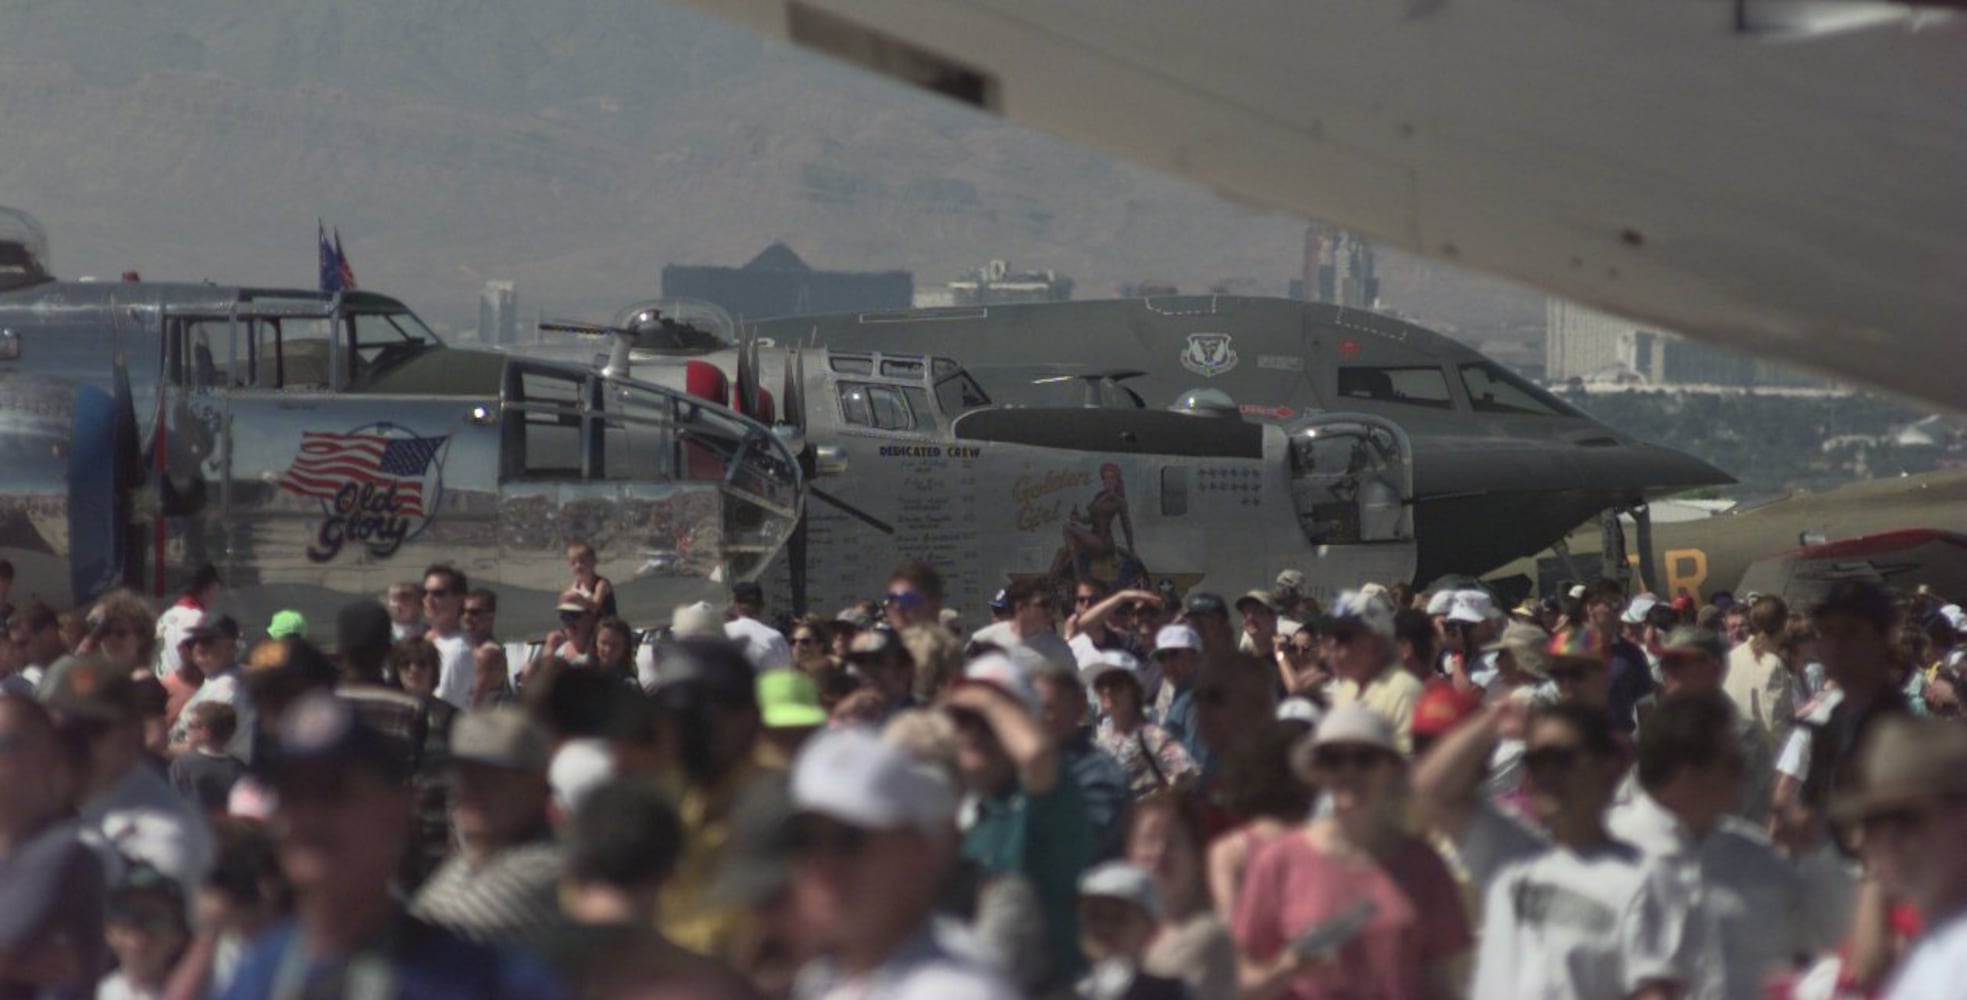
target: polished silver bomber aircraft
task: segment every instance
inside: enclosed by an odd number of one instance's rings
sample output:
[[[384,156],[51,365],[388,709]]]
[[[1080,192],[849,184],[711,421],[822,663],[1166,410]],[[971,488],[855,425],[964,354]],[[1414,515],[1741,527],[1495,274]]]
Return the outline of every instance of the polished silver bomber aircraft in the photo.
[[[1199,181],[1237,201],[1340,224],[1390,246],[1470,266],[1723,346],[1808,367],[1959,410],[1958,375],[1967,365],[1967,189],[1967,5],[1958,0],[1561,0],[1128,0],[681,0],[742,25],[990,113]]]
[[[1463,344],[1411,323],[1371,312],[1277,298],[1181,295],[1139,299],[914,310],[777,319],[750,325],[763,343],[821,343],[838,350],[905,350],[963,358],[994,401],[1019,405],[1058,400],[1082,376],[1114,374],[1124,394],[1159,409],[1198,386],[1222,390],[1253,420],[1287,425],[1310,414],[1344,411],[1373,415],[1396,423],[1411,440],[1418,582],[1451,573],[1477,575],[1548,546],[1594,515],[1686,488],[1732,482],[1726,474],[1682,452],[1638,441],[1589,417]]]
[[[448,562],[501,593],[501,626],[517,633],[546,631],[569,575],[564,546],[576,538],[595,544],[624,614],[647,620],[758,574],[785,543],[799,518],[802,484],[794,454],[766,426],[682,392],[572,365],[447,347],[402,303],[382,295],[140,282],[60,282],[48,276],[38,226],[0,209],[0,446],[6,472],[0,491],[0,554],[16,564],[22,585],[60,608],[80,604],[119,584],[164,597],[208,560],[222,573],[228,607],[250,625],[288,607],[326,623],[351,596],[379,596],[392,582],[418,580],[427,563]]]
[[[758,326],[768,337],[678,323],[647,304],[630,307],[607,326],[553,325],[612,337],[602,370],[626,370],[783,426],[805,451],[811,473],[806,531],[788,549],[788,584],[795,606],[831,606],[876,592],[900,556],[927,557],[949,575],[952,595],[973,600],[1018,577],[1233,590],[1268,582],[1283,568],[1302,569],[1320,596],[1362,579],[1431,580],[1445,563],[1532,553],[1599,511],[1727,477],[1703,462],[1618,435],[1454,343],[1403,323],[1379,328],[1391,341],[1366,347],[1373,317],[1361,318],[1346,353],[1375,377],[1341,376],[1300,354],[1262,418],[1190,371],[1191,392],[1175,392],[1175,382],[1070,361],[1081,356],[1143,361],[1141,348],[1085,338],[1062,327],[1031,347],[1049,363],[991,365],[991,384],[953,356],[1019,360],[987,338],[918,339],[891,327],[862,342],[812,320]],[[1398,393],[1426,394],[1437,381],[1443,406],[1409,405]],[[1470,412],[1474,384],[1488,387],[1477,403],[1508,402],[1508,407]],[[582,346],[567,341],[548,349],[561,357],[579,356]],[[1412,424],[1429,432],[1427,472]],[[1418,536],[1423,516],[1437,520],[1435,540]],[[1396,395],[1336,391],[1356,383]],[[839,458],[851,464],[851,475],[826,475]]]

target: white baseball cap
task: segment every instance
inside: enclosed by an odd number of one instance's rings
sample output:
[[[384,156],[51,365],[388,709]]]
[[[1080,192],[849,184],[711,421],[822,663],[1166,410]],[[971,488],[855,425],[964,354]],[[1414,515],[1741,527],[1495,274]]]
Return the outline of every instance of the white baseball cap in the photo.
[[[948,781],[930,766],[918,763],[903,750],[864,728],[846,728],[819,732],[803,747],[792,766],[791,795],[795,810],[823,815],[860,829],[881,830],[911,828],[929,835],[952,829],[956,812],[956,794]]]
[[[713,637],[724,638],[724,614],[707,602],[699,602],[679,606],[674,609],[671,625],[672,638],[679,639]]]
[[[1312,746],[1336,744],[1358,744],[1376,747],[1394,753],[1398,752],[1393,725],[1381,714],[1359,703],[1352,703],[1335,707],[1325,714],[1315,731]]]
[[[987,684],[996,688],[1016,701],[1036,718],[1040,714],[1041,706],[1039,696],[1031,679],[1031,670],[1006,654],[993,652],[973,660],[965,667],[963,682]]]
[[[1198,632],[1189,626],[1177,624],[1170,624],[1158,630],[1152,655],[1158,655],[1164,651],[1183,650],[1202,651],[1203,644]]]
[[[1304,721],[1316,729],[1324,714],[1317,704],[1309,699],[1300,697],[1293,697],[1282,700],[1278,705],[1275,716],[1278,721]]]
[[[1963,611],[1962,605],[1950,604],[1941,607],[1937,613],[1957,632],[1967,632],[1967,611]]]
[[[1159,920],[1161,915],[1160,901],[1151,877],[1143,868],[1125,861],[1109,861],[1087,870],[1080,878],[1077,891],[1081,897],[1096,897],[1116,899],[1135,904],[1152,919]]]
[[[1480,623],[1498,616],[1491,596],[1482,590],[1468,589],[1453,592],[1446,619],[1453,622]]]
[[[1433,593],[1430,597],[1426,606],[1426,613],[1430,616],[1446,616],[1450,611],[1457,592],[1453,590],[1444,588]]]
[[[1332,606],[1330,616],[1332,623],[1357,622],[1381,637],[1392,638],[1394,630],[1392,609],[1377,596],[1361,591],[1348,590],[1341,593]]]
[[[1138,680],[1140,668],[1138,659],[1124,650],[1102,650],[1081,669],[1081,681],[1089,689],[1103,676],[1113,673],[1124,673]]]
[[[564,813],[573,814],[589,794],[612,779],[616,772],[615,757],[606,740],[583,738],[566,741],[555,753],[548,769],[548,778],[556,804]]]
[[[1643,623],[1648,615],[1659,603],[1658,598],[1650,593],[1642,593],[1632,598],[1621,617],[1622,623],[1630,625],[1638,625]]]

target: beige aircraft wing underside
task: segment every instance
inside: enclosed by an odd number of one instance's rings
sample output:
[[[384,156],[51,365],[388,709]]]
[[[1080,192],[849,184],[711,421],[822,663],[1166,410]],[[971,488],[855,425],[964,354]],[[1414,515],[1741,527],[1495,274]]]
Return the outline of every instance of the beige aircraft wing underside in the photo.
[[[1237,201],[1326,219],[1411,251],[1465,264],[1668,329],[1959,409],[1958,374],[1967,370],[1967,41],[1967,16],[1894,4],[1755,0],[765,0],[683,0],[696,7],[1027,124],[1201,181]]]

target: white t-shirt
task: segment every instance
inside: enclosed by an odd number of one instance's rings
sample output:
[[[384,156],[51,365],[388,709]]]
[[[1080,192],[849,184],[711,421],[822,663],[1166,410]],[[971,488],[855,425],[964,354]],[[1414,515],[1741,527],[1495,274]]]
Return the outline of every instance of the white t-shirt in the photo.
[[[1884,1000],[1949,1000],[1960,996],[1967,979],[1967,914],[1957,914],[1944,923],[1930,930],[1908,954],[1884,994]]]
[[[987,643],[1008,650],[1021,646],[1029,648],[1054,666],[1077,670],[1078,660],[1072,648],[1054,632],[1041,632],[1028,637],[1020,637],[1013,623],[1008,621],[993,624],[977,631],[971,638],[971,643]]]
[[[1281,643],[1293,636],[1303,627],[1298,623],[1289,619],[1278,617],[1276,632],[1274,643]],[[1257,650],[1253,641],[1247,632],[1239,631],[1237,649],[1239,653],[1250,654],[1255,654]]]
[[[1477,1000],[1523,1000],[1627,996],[1649,979],[1678,980],[1669,948],[1674,938],[1659,933],[1665,923],[1655,915],[1675,909],[1674,900],[1645,898],[1663,887],[1650,883],[1641,853],[1629,845],[1615,842],[1587,855],[1554,845],[1536,856],[1510,863],[1489,884],[1485,894],[1483,928],[1472,996]]]
[[[183,664],[180,646],[189,630],[199,624],[206,613],[201,609],[180,603],[167,608],[158,618],[155,631],[158,650],[158,676],[167,677],[181,669]]]
[[[1697,842],[1678,819],[1643,792],[1610,812],[1606,823],[1614,836],[1639,848],[1659,870],[1657,876],[1672,881],[1693,903],[1679,919],[1690,942],[1687,986],[1695,997],[1760,997],[1768,973],[1787,968],[1795,955],[1816,953],[1836,946],[1849,913],[1831,913],[1758,829],[1731,816]]]
[[[440,672],[435,693],[438,698],[451,704],[461,711],[467,711],[472,707],[471,698],[475,686],[476,668],[473,642],[462,631],[444,638],[431,631],[425,638],[437,649],[440,659]]]
[[[779,669],[790,669],[794,663],[790,645],[783,634],[767,625],[754,619],[740,617],[727,622],[724,627],[726,636],[741,646],[745,656],[757,672]]]

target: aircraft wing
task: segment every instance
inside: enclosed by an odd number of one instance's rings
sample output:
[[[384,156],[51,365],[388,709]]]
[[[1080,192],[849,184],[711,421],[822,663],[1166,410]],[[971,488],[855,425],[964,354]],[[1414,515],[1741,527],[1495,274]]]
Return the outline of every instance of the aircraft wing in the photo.
[[[693,6],[1008,118],[1197,180],[1242,203],[1291,211],[1351,228],[1389,245],[1491,272],[1669,330],[1959,409],[1958,378],[1967,361],[1967,114],[1967,15],[1890,3],[1807,0],[1382,0],[683,0]]]
[[[1737,588],[1738,595],[1753,592],[1780,594],[1797,607],[1806,607],[1823,597],[1834,584],[1846,580],[1864,580],[1909,592],[1922,583],[1941,594],[1952,595],[1967,592],[1967,534],[1929,529],[1908,529],[1828,542],[1766,557],[1751,564]]]

